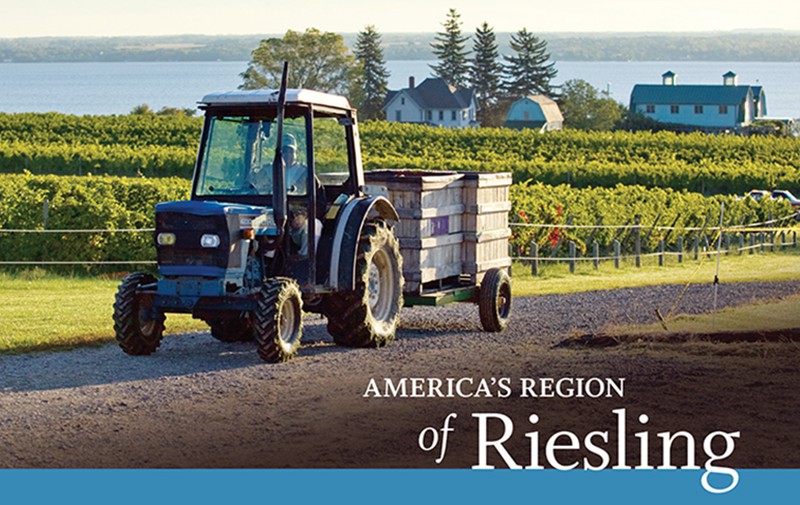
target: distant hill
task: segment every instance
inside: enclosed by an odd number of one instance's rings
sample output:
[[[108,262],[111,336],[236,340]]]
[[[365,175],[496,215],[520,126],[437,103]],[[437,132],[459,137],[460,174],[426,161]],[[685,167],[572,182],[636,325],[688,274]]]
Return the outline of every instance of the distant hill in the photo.
[[[546,40],[553,59],[557,61],[800,61],[800,32],[744,32],[623,34],[605,33],[542,33],[536,35]],[[91,37],[57,38],[53,37],[0,39],[0,62],[148,61],[246,61],[261,39],[282,35],[267,35],[216,36],[190,35],[151,37]],[[435,34],[382,33],[386,60],[434,60],[430,47]],[[508,42],[512,33],[497,33],[501,54],[509,54]],[[357,34],[343,34],[347,44],[352,47]]]

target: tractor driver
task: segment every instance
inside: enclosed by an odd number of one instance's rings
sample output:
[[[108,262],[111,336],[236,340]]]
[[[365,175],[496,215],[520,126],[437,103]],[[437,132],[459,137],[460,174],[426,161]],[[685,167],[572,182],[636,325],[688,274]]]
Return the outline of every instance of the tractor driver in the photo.
[[[307,167],[297,161],[297,143],[295,137],[287,133],[283,138],[281,151],[286,169],[286,189],[288,195],[305,195],[307,190]],[[290,206],[290,235],[294,249],[299,255],[304,256],[308,254],[308,214],[305,208],[300,206]],[[323,223],[315,215],[315,250],[322,232]],[[314,184],[317,190],[318,206],[322,205],[324,210],[324,193],[320,193],[321,185]]]

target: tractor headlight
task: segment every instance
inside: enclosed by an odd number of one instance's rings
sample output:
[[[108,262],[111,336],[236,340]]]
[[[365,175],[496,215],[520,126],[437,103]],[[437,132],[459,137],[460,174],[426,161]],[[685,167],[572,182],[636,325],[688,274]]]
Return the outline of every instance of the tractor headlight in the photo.
[[[156,240],[158,245],[165,246],[169,246],[174,245],[176,241],[176,237],[174,233],[158,233]]]
[[[200,245],[204,248],[217,248],[220,244],[220,237],[215,234],[205,234],[201,236]]]

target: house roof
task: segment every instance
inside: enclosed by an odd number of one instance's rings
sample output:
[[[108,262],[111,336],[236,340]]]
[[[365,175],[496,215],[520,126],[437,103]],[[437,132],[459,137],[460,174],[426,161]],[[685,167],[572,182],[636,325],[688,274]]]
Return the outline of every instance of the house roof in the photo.
[[[631,104],[695,104],[718,105],[739,105],[746,99],[751,89],[751,86],[697,85],[679,85],[673,86],[636,84],[631,94]]]
[[[407,88],[397,91],[388,91],[385,103],[386,106],[398,94],[403,92],[421,108],[426,109],[465,109],[469,108],[474,96],[474,91],[471,89],[458,89],[448,85],[442,78],[427,78],[415,88]]]
[[[557,103],[545,95],[537,94],[539,95],[529,95],[520,100],[530,100],[538,104],[541,108],[543,114],[548,122],[554,122],[563,121],[563,116]]]

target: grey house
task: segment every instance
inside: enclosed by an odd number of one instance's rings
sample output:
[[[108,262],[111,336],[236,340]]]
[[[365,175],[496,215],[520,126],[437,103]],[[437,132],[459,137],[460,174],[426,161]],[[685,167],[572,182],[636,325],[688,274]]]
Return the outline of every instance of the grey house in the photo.
[[[670,71],[662,74],[662,85],[637,84],[633,89],[631,95],[630,110],[661,122],[686,126],[692,129],[711,131],[722,131],[744,127],[767,114],[766,99],[763,88],[759,86],[739,85],[735,73],[729,72],[723,75],[723,83],[719,85],[677,85],[677,75]]]
[[[412,76],[409,80],[409,87],[400,90],[388,92],[383,109],[386,114],[387,121],[396,122],[417,123],[454,128],[477,127],[476,114],[477,105],[473,89],[458,89],[448,85],[442,78],[427,78],[418,86],[414,87],[414,80]]]

